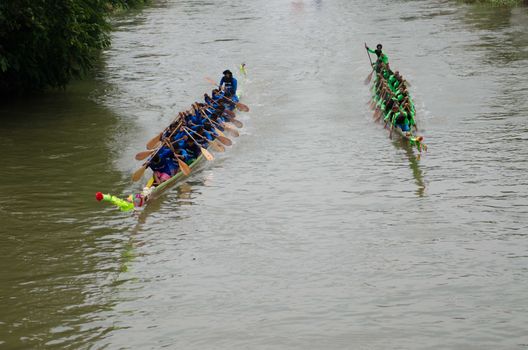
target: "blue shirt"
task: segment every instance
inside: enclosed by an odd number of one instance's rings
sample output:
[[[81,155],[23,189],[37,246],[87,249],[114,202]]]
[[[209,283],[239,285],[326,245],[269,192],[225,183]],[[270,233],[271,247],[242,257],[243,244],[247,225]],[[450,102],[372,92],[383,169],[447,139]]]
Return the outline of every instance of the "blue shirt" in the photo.
[[[237,86],[237,81],[233,76],[230,80],[232,81],[227,80],[225,77],[221,77],[223,78],[220,81],[220,87],[222,87],[222,85],[225,85],[226,90],[228,91],[228,95],[234,96],[235,94],[236,96]]]

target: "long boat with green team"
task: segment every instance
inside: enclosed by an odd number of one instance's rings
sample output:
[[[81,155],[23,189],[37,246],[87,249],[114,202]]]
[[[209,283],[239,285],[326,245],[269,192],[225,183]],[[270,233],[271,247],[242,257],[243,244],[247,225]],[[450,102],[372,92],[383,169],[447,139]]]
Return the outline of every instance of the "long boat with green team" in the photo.
[[[402,76],[398,71],[394,71],[390,68],[388,57],[382,50],[382,45],[378,44],[375,50],[371,50],[365,43],[365,47],[371,64],[372,70],[365,82],[366,86],[372,81],[371,91],[372,97],[370,104],[371,109],[374,110],[374,120],[381,123],[390,130],[389,137],[392,138],[393,133],[400,135],[402,139],[406,140],[420,151],[426,151],[427,147],[423,141],[423,136],[419,136],[415,134],[418,130],[415,119],[416,113],[415,106],[408,89],[410,85]],[[370,54],[376,54],[377,60],[373,64]]]

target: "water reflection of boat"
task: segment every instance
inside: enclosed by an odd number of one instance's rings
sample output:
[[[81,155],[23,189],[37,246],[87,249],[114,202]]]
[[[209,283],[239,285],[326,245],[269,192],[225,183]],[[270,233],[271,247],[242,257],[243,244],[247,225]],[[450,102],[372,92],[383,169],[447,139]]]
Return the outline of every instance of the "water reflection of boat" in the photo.
[[[426,185],[423,176],[423,172],[420,167],[419,162],[421,158],[421,153],[416,154],[413,149],[413,146],[403,139],[393,140],[394,147],[405,150],[407,157],[409,161],[409,166],[411,170],[417,186],[416,194],[420,197],[424,197]]]

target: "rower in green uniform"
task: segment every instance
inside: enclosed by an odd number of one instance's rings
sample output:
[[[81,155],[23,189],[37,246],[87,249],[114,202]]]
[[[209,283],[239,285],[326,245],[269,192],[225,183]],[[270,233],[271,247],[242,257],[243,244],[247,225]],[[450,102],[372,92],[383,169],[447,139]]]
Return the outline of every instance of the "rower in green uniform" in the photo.
[[[382,64],[388,65],[388,57],[382,50],[382,46],[383,45],[379,44],[376,46],[376,50],[374,50],[370,49],[365,43],[365,47],[369,53],[371,53],[376,54],[377,58],[377,60],[375,64],[376,68],[377,72],[378,71],[379,63],[384,63]]]

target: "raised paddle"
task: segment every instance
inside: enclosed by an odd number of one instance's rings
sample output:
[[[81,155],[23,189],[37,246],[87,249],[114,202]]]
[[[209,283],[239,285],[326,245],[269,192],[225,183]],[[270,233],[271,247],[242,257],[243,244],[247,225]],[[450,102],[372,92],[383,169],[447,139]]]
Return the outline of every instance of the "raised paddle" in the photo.
[[[159,134],[147,142],[146,147],[149,151],[150,150],[158,148],[160,141],[161,143],[161,138],[164,132],[168,130],[170,128],[168,127],[167,127]],[[182,113],[180,112],[176,118],[175,118],[171,124],[173,124],[176,120],[181,119],[182,119]],[[177,127],[178,129],[180,125],[181,127],[181,120],[179,124]]]
[[[365,48],[372,68],[372,70],[367,77],[364,82],[365,85],[368,85],[370,82],[371,81],[374,70],[373,64],[371,58],[369,51],[368,52],[366,41],[365,44]]]
[[[139,160],[143,160],[145,159],[149,156],[155,151],[153,150],[147,150],[149,151],[144,151],[140,152],[135,155],[135,159],[139,161]]]
[[[236,108],[244,112],[249,112],[249,107],[246,105],[240,102],[235,102],[227,97],[225,96],[222,97],[235,104]],[[208,77],[205,77],[206,81],[219,88],[220,90],[220,86],[212,79]]]
[[[152,150],[156,148],[159,144],[163,132],[161,132],[153,138],[147,142],[146,147],[147,149]]]
[[[194,139],[190,133],[186,130],[188,128],[184,128],[184,130],[187,134],[194,142],[200,149],[204,157],[209,161],[215,160],[212,154],[205,149]]]
[[[140,152],[135,155],[135,159],[138,160],[143,160],[147,158],[149,156],[153,154],[153,152],[155,152],[157,148],[156,149],[145,151]],[[178,141],[182,140],[181,137],[180,139],[172,141],[172,143],[178,142]],[[158,142],[158,146],[160,145]]]

